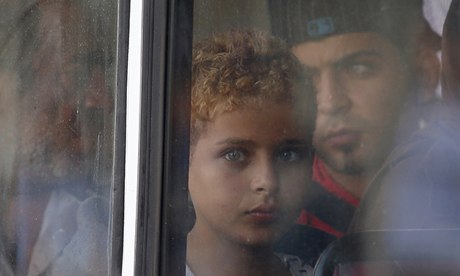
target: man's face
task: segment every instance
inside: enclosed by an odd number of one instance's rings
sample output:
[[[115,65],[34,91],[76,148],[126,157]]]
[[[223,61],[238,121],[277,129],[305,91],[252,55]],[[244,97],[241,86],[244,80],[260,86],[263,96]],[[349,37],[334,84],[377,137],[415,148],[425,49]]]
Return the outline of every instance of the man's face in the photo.
[[[292,48],[293,52],[305,67],[307,72],[311,76],[317,92],[318,112],[313,142],[318,154],[330,169],[341,174],[361,174],[378,167],[389,152],[393,143],[393,138],[400,114],[407,100],[410,89],[410,75],[408,67],[397,48],[387,39],[383,36],[375,33],[353,33],[333,36],[322,40],[303,43]]]

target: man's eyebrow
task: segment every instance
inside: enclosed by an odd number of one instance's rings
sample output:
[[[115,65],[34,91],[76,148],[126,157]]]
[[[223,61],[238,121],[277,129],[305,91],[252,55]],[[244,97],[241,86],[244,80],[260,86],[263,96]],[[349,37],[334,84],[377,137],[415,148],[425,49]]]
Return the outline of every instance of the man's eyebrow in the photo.
[[[341,57],[340,57],[333,63],[335,66],[345,64],[354,60],[355,59],[362,57],[375,57],[382,58],[383,56],[380,52],[371,50],[361,50],[359,51],[353,52],[349,54],[346,54]],[[303,69],[305,73],[309,74],[316,73],[320,70],[314,66],[311,66],[306,64],[302,64]]]
[[[359,51],[351,53],[352,54],[345,55],[336,61],[335,64],[338,65],[345,64],[354,60],[358,58],[365,57],[373,57],[382,58],[383,56],[380,52],[376,51],[368,50],[362,50],[364,51]]]

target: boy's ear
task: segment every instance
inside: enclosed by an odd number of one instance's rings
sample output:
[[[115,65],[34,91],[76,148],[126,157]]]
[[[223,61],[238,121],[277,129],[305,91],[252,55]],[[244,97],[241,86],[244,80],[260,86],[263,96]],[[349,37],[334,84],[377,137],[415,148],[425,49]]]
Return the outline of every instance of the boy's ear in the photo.
[[[415,54],[415,67],[416,79],[418,86],[418,94],[417,99],[419,103],[427,103],[436,99],[437,98],[436,89],[438,87],[440,79],[441,67],[440,60],[438,56],[438,52],[440,49],[441,41],[439,36],[431,30],[429,26],[426,26],[425,31],[422,32],[417,40],[416,44],[418,48]]]

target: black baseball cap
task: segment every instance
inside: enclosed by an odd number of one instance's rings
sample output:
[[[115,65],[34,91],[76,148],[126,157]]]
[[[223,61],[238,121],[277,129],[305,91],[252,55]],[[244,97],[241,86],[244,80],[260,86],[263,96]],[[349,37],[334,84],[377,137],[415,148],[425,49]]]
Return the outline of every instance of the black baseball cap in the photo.
[[[288,44],[293,45],[308,41],[321,39],[329,36],[347,33],[364,32],[377,32],[389,37],[393,41],[398,44],[404,43],[411,31],[424,20],[422,8],[423,4],[422,0],[269,0],[268,2],[271,20],[271,25],[273,34],[284,39]]]

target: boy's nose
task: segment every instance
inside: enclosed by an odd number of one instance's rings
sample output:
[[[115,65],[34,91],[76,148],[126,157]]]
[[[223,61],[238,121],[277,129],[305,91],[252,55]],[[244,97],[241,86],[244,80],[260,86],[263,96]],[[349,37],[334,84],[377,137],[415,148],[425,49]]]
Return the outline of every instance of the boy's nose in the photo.
[[[273,160],[264,160],[257,166],[253,172],[252,189],[255,193],[266,193],[267,195],[271,195],[277,192],[278,188],[278,179]]]
[[[340,80],[336,73],[332,70],[328,69],[323,71],[315,78],[314,82],[317,95],[318,112],[320,113],[332,115],[348,110],[351,106],[351,101],[347,93],[347,89]]]

